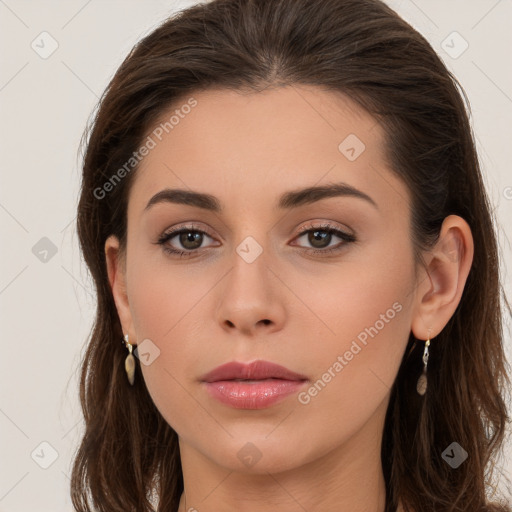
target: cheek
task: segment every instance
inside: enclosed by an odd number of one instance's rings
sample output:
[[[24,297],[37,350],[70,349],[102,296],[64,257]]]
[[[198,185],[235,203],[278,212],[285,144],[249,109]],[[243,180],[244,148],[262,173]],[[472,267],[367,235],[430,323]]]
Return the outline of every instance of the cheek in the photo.
[[[189,391],[198,375],[197,369],[204,346],[205,334],[203,318],[206,313],[203,309],[216,278],[210,274],[209,280],[185,271],[185,266],[173,268],[163,257],[153,264],[148,264],[148,256],[134,251],[128,271],[129,295],[130,308],[138,343],[144,343],[150,354],[148,358],[140,357],[139,362],[146,385],[157,408],[169,424],[178,431],[186,430],[182,423],[200,412],[195,401],[190,399]]]
[[[325,451],[336,440],[340,442],[356,434],[377,411],[385,412],[387,399],[400,365],[410,331],[410,303],[404,300],[408,283],[387,274],[367,271],[345,279],[343,283],[331,280],[331,286],[340,285],[340,292],[337,298],[324,303],[322,318],[334,333],[330,333],[314,346],[321,348],[302,352],[302,357],[309,359],[314,377],[313,382],[297,399],[301,405],[296,413],[302,417],[303,435],[312,430],[321,430]]]
[[[347,395],[373,397],[377,387],[388,393],[394,380],[409,337],[412,300],[411,288],[413,277],[412,261],[405,255],[400,259],[389,252],[390,257],[370,258],[365,261],[354,261],[328,276],[328,280],[316,281],[316,287],[307,296],[313,310],[320,311],[318,315],[327,328],[322,330],[322,344],[317,343],[307,356],[311,358],[315,375],[320,378],[329,371],[337,376],[331,380],[338,383],[330,386],[343,388]],[[358,407],[357,400],[351,401],[351,405]],[[324,380],[329,380],[329,375],[325,375]]]
[[[408,254],[402,255],[386,251],[382,245],[374,244],[374,250],[363,253],[356,253],[338,266],[312,279],[308,288],[308,297],[318,308],[324,322],[330,329],[332,339],[346,339],[356,336],[366,328],[378,323],[379,332],[389,331],[387,320],[401,315],[394,315],[399,306],[392,307],[396,302],[404,306],[403,301],[411,299],[411,286],[414,278],[412,262]],[[380,322],[382,314],[384,323]]]
[[[194,313],[194,306],[198,301],[201,294],[189,293],[185,294],[173,293],[171,286],[179,290],[179,284],[157,271],[158,279],[151,275],[154,271],[147,271],[145,285],[138,288],[139,292],[131,303],[136,333],[139,341],[145,343],[151,354],[149,364],[145,362],[145,358],[140,355],[140,365],[145,383],[155,405],[169,425],[178,432],[186,431],[187,418],[197,417],[198,412],[197,403],[190,399],[189,389],[195,374],[188,369],[194,361],[197,362],[197,350],[191,340],[198,338],[186,328],[191,324],[186,312]],[[144,350],[140,350],[138,354],[144,354]]]
[[[131,260],[128,270],[128,290],[131,313],[133,318],[137,335],[164,343],[171,339],[184,323],[190,322],[189,314],[193,314],[200,302],[205,299],[211,287],[211,279],[207,280],[199,273],[195,273],[187,269],[187,264],[183,262],[179,264],[173,263],[160,253],[160,249],[133,251]]]

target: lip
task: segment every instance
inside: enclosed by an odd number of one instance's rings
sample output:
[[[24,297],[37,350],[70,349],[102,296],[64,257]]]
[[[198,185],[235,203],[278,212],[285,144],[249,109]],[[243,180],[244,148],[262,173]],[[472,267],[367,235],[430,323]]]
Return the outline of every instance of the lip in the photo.
[[[280,365],[270,362],[262,360],[257,360],[247,364],[234,361],[219,366],[203,376],[201,380],[205,382],[211,382],[240,379],[247,380],[280,379],[291,381],[307,380],[307,377],[292,371]]]
[[[307,377],[292,371],[280,365],[266,361],[258,360],[246,364],[234,361],[222,365],[209,372],[200,379],[212,397],[229,406],[241,409],[263,409],[277,402],[298,391],[308,381]]]

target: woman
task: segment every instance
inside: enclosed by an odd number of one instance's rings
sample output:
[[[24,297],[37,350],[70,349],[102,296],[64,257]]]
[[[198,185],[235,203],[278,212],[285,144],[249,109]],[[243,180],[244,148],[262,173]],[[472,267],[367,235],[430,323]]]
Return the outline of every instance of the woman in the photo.
[[[72,469],[72,498],[76,510],[128,511],[190,511],[492,511],[511,510],[508,504],[489,501],[490,467],[502,444],[508,419],[504,396],[509,379],[505,371],[496,237],[464,103],[453,78],[424,38],[379,0],[216,0],[190,8],[171,18],[138,43],[116,73],[102,99],[87,142],[77,224],[82,252],[98,289],[97,317],[83,365],[80,394],[87,428]]]

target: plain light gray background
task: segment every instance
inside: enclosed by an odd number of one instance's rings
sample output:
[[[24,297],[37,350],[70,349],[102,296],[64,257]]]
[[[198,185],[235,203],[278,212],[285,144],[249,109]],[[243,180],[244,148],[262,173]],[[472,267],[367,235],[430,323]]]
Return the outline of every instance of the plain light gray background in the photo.
[[[0,512],[70,511],[69,482],[71,458],[82,433],[77,386],[78,365],[93,319],[95,304],[93,287],[79,253],[74,222],[79,188],[78,144],[85,124],[105,86],[133,44],[173,11],[195,3],[172,0],[130,1],[98,0],[60,1],[0,0],[0,37],[2,48],[0,72],[1,150],[0,224],[2,231],[0,286],[1,336],[0,372],[2,381],[0,400]],[[510,65],[512,6],[510,0],[388,0],[390,5],[425,36],[464,86],[472,107],[472,119],[487,187],[496,212],[503,260],[507,295],[511,297],[510,266],[511,262],[512,176],[510,168],[512,157],[509,126],[512,120],[512,75]],[[512,471],[511,447],[497,464],[499,471],[510,476]],[[507,350],[510,358],[510,321],[507,317]],[[501,489],[510,497],[502,478]],[[59,45],[50,56],[52,45]]]

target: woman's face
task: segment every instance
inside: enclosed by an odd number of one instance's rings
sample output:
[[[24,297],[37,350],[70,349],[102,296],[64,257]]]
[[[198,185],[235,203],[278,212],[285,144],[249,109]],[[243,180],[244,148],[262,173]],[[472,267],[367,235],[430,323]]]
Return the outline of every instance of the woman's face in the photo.
[[[118,276],[126,285],[126,304],[119,295],[115,296],[124,330],[138,346],[143,378],[159,411],[179,436],[182,455],[205,460],[230,470],[261,473],[285,470],[311,462],[335,450],[352,456],[372,445],[378,451],[389,395],[408,340],[415,311],[417,285],[410,233],[409,193],[405,185],[393,175],[384,157],[383,130],[370,115],[341,95],[308,87],[290,86],[258,93],[211,90],[191,95],[165,113],[144,142],[147,146],[129,196],[126,268]],[[249,363],[257,360],[270,361],[301,375],[307,380],[204,383],[204,375],[227,362]],[[211,196],[210,200],[172,201],[170,194],[151,199],[168,188]],[[168,238],[163,245],[158,243],[170,230],[183,228],[190,232]],[[325,230],[326,226],[350,235],[346,239]],[[268,398],[280,385],[289,392]],[[312,187],[322,187],[323,192],[299,192]],[[214,391],[228,396],[227,402],[217,399]],[[188,252],[183,258],[166,249]],[[106,247],[116,245],[111,238]]]

